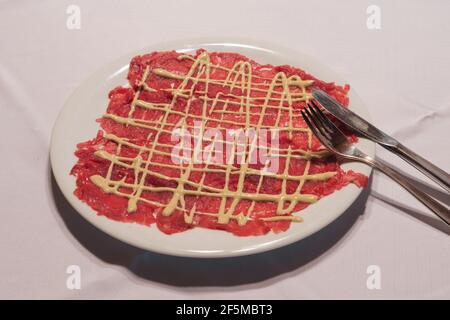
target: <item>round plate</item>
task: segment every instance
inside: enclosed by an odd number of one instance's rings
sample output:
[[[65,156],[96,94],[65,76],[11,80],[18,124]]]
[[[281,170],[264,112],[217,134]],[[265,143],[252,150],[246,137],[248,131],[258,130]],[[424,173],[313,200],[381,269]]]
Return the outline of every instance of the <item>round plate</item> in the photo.
[[[299,215],[304,219],[304,223],[292,223],[290,228],[285,232],[277,234],[270,233],[262,236],[238,237],[226,232],[198,228],[177,234],[167,235],[158,230],[154,225],[150,227],[132,223],[117,222],[96,214],[94,210],[74,196],[75,178],[68,174],[77,160],[74,154],[77,143],[93,138],[99,129],[95,120],[104,113],[108,102],[108,92],[117,85],[127,85],[128,63],[133,56],[153,51],[174,50],[190,54],[200,47],[210,51],[224,51],[240,53],[253,59],[260,63],[269,63],[275,65],[287,64],[299,67],[322,80],[344,84],[345,82],[331,70],[303,54],[271,45],[250,43],[247,41],[238,43],[201,41],[181,41],[157,45],[134,52],[117,60],[97,71],[80,86],[67,101],[53,128],[50,154],[52,167],[57,183],[70,204],[86,219],[101,230],[114,237],[137,247],[165,254],[194,257],[226,257],[252,254],[280,247],[302,239],[323,228],[343,213],[359,195],[362,189],[351,184],[301,211]],[[351,90],[350,95],[351,109],[368,119],[368,113],[359,97]],[[358,163],[347,163],[342,167],[369,175],[371,168]],[[371,142],[361,139],[358,145],[370,155],[374,155],[376,146]]]

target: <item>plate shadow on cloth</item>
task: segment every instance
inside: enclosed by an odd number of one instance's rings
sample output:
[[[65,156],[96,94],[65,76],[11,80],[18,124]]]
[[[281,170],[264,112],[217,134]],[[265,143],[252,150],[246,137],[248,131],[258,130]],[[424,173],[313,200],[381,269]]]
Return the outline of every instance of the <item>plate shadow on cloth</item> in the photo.
[[[91,253],[106,263],[123,266],[138,277],[148,280],[174,286],[232,286],[255,283],[273,278],[292,271],[301,271],[301,268],[312,262],[318,262],[321,257],[325,256],[326,252],[336,245],[364,212],[366,203],[370,192],[372,177],[370,177],[369,184],[361,193],[352,205],[339,217],[325,228],[302,240],[284,247],[262,253],[246,256],[227,258],[189,258],[170,256],[147,251],[131,246],[108,235],[92,225],[73,209],[60,190],[50,169],[49,171],[50,186],[54,204],[64,224],[76,240]]]

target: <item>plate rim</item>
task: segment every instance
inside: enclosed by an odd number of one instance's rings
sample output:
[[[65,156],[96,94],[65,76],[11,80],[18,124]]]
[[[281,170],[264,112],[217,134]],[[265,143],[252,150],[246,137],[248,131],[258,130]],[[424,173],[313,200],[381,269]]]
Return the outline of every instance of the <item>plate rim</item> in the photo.
[[[287,235],[267,244],[262,240],[260,245],[239,250],[198,251],[181,250],[174,248],[162,249],[157,246],[147,246],[136,240],[113,231],[103,226],[111,223],[120,224],[122,229],[131,229],[135,227],[153,229],[162,234],[153,224],[151,228],[139,224],[118,222],[97,214],[93,209],[73,195],[74,189],[69,190],[64,186],[63,179],[58,169],[57,156],[57,148],[55,144],[60,122],[75,97],[99,74],[105,73],[121,61],[126,59],[130,60],[133,56],[156,50],[188,50],[202,47],[225,46],[251,49],[287,57],[299,56],[308,59],[309,61],[333,76],[333,81],[342,85],[346,82],[339,75],[326,65],[304,53],[272,43],[234,37],[233,39],[227,38],[216,37],[212,38],[195,38],[161,42],[123,55],[104,65],[96,70],[83,80],[66,100],[56,119],[52,129],[50,145],[50,161],[53,175],[58,186],[65,198],[77,213],[102,232],[130,245],[162,254],[184,257],[201,258],[216,258],[241,256],[259,253],[279,248],[300,241],[321,230],[338,218],[359,198],[365,188],[359,188],[353,195],[352,199],[347,201],[341,208],[340,212],[333,215],[320,225],[314,225],[297,237]],[[364,112],[364,117],[370,121],[370,113],[355,90],[349,90],[350,101],[356,100]],[[371,156],[375,156],[375,143],[362,139],[367,141],[366,146],[370,150],[364,149]],[[373,168],[366,167],[365,173],[369,178]],[[66,178],[76,180],[67,171]],[[98,219],[106,219],[109,223],[100,223]],[[114,72],[115,75],[123,71],[124,66],[119,70]],[[258,236],[258,239],[263,239],[268,235]],[[250,58],[259,62],[258,59],[250,56]],[[297,63],[292,65],[303,67]],[[197,228],[185,232],[193,232]],[[74,144],[72,153],[76,150]],[[342,190],[338,190],[333,193],[338,193]],[[109,91],[113,88],[105,88]],[[211,230],[202,229],[210,232]],[[128,63],[125,68],[128,69]]]

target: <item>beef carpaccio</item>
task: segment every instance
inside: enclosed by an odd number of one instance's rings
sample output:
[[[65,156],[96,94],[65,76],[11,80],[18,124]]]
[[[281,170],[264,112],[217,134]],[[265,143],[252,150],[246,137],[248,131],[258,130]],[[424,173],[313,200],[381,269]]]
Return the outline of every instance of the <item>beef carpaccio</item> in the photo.
[[[171,234],[198,227],[228,231],[238,236],[255,236],[286,231],[292,222],[302,222],[300,210],[351,183],[361,187],[367,183],[367,176],[350,171],[346,173],[313,135],[301,117],[300,111],[311,97],[312,88],[320,88],[344,105],[348,105],[348,85],[342,86],[322,81],[296,67],[263,65],[237,53],[197,51],[193,56],[175,52],[154,52],[133,58],[130,63],[128,77],[129,85],[112,89],[109,94],[109,103],[103,116],[97,120],[101,128],[95,138],[78,144],[75,152],[78,160],[71,172],[76,178],[75,195],[90,206],[99,214],[118,221],[155,225],[164,233]],[[349,134],[349,139],[357,139]]]

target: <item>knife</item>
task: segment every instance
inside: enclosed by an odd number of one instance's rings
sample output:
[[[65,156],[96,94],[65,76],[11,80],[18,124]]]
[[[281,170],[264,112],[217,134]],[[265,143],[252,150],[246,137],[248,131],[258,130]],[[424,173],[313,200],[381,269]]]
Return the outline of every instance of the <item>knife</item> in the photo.
[[[387,149],[399,156],[405,160],[438,184],[443,187],[446,191],[450,193],[450,175],[427,160],[417,154],[403,145],[395,139],[377,128],[353,112],[344,107],[322,90],[318,89],[313,89],[312,94],[313,98],[319,102],[325,109],[339,120],[357,132]]]

